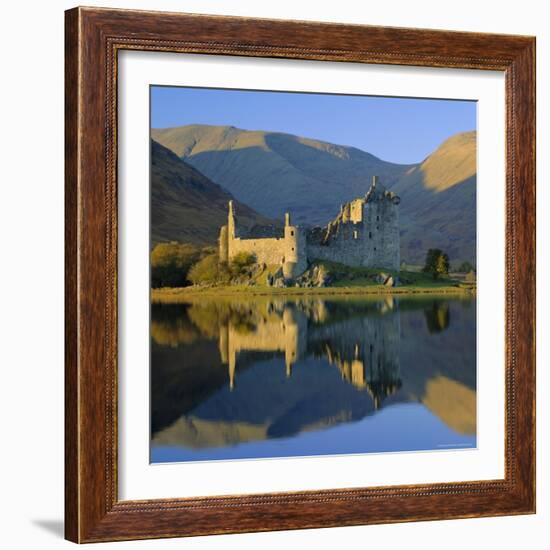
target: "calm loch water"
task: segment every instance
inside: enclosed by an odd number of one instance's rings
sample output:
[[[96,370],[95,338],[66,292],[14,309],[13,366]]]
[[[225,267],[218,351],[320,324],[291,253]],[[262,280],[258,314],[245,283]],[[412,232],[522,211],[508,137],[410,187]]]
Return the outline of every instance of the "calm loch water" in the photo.
[[[202,299],[185,304],[152,306],[151,335],[151,462],[162,462],[296,456],[467,448],[476,446],[476,298],[450,299],[330,297],[259,297]]]

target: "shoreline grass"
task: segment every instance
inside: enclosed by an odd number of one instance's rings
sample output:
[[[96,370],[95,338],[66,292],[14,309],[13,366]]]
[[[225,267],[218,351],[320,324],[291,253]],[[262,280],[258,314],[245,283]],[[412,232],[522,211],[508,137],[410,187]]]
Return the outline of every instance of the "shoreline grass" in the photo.
[[[450,295],[467,296],[475,295],[475,289],[449,282],[450,283],[430,286],[418,285],[410,285],[399,287],[387,287],[383,285],[355,286],[338,286],[310,288],[296,287],[286,287],[282,288],[245,286],[213,286],[209,287],[193,286],[177,288],[165,288],[151,289],[151,303],[173,303],[184,302],[191,298],[203,297],[266,296],[367,296],[375,297],[380,296],[408,296],[437,295],[446,296]]]

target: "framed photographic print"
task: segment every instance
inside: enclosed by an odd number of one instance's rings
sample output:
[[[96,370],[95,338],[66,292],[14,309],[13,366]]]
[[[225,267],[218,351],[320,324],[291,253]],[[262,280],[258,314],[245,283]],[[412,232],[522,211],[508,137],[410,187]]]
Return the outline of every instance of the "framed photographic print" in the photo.
[[[533,513],[535,509],[535,122],[535,40],[531,37],[86,8],[66,11],[66,537],[75,543]]]

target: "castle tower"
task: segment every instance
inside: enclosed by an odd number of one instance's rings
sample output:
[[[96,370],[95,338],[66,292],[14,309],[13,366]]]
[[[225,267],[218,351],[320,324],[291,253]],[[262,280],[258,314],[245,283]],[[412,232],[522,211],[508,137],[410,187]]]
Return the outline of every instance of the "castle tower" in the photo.
[[[363,265],[368,266],[390,269],[398,271],[400,267],[399,205],[400,199],[396,194],[386,189],[379,181],[378,176],[372,176],[371,185],[365,196],[363,209],[364,229],[364,241],[365,249]]]
[[[228,238],[228,227],[229,226],[225,225],[220,228],[219,239],[218,238],[219,246],[219,261],[227,263],[229,261]]]
[[[228,230],[228,234],[229,238],[236,238],[236,222],[235,217],[233,200],[230,200],[228,204],[228,225],[227,223]]]
[[[221,226],[218,240],[219,244],[219,262],[228,262],[230,258],[231,241],[236,237],[236,221],[234,211],[233,202],[231,199],[228,204],[228,218],[227,225]]]
[[[307,267],[307,262],[306,241],[305,236],[299,227],[291,224],[290,214],[286,212],[285,216],[284,239],[285,261],[283,265],[283,274],[285,278],[290,279],[297,277],[305,271]]]

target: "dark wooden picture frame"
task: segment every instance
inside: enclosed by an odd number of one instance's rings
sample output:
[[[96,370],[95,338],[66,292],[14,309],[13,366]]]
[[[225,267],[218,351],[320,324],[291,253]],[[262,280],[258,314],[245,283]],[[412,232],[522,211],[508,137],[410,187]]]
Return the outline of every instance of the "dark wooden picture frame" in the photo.
[[[66,345],[65,406],[66,468],[65,519],[66,539],[77,542],[88,542],[428,520],[535,513],[535,41],[534,37],[209,16],[85,8],[75,8],[66,12],[66,173]],[[462,68],[504,71],[506,91],[506,222],[505,479],[469,482],[263,494],[136,501],[119,501],[117,485],[117,52],[130,49],[188,53],[354,62],[361,63]]]

